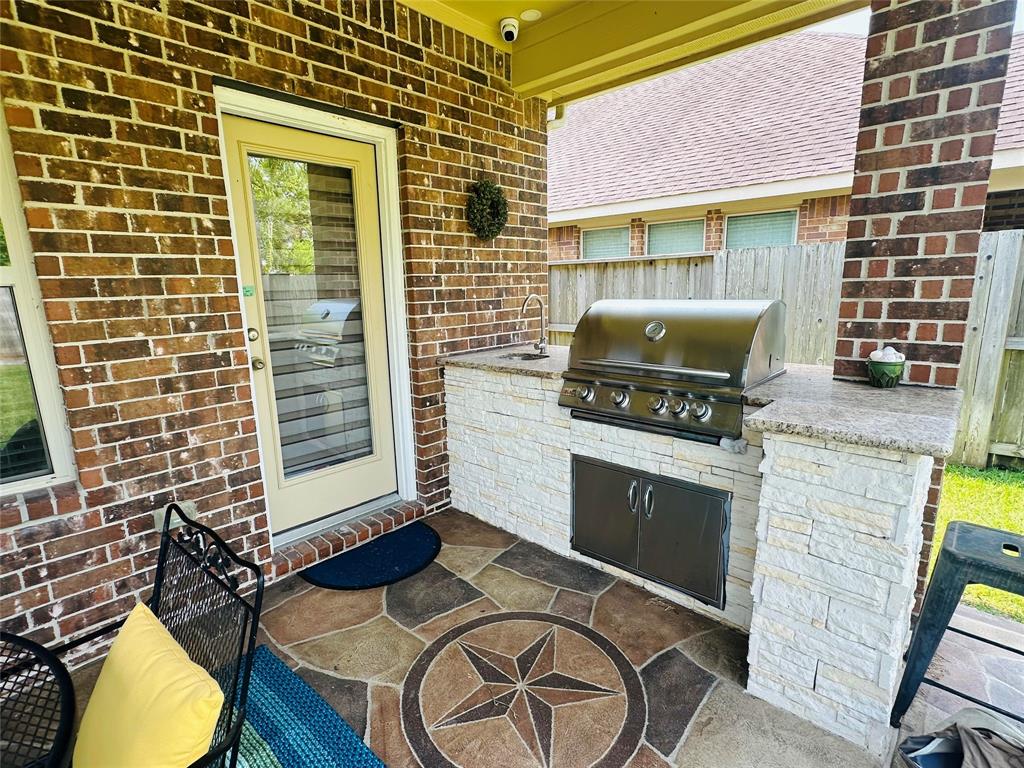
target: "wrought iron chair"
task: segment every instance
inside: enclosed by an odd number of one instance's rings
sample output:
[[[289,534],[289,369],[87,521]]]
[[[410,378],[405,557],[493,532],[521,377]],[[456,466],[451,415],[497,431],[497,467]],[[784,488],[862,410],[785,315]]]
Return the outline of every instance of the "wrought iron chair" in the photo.
[[[243,725],[264,586],[263,574],[256,564],[243,560],[211,529],[188,518],[177,504],[169,504],[165,514],[153,592],[148,605],[193,662],[204,668],[217,681],[224,693],[224,703],[208,753],[188,768],[235,768]],[[99,638],[121,626],[122,620],[105,626],[55,650],[59,654]],[[182,522],[180,529],[172,525],[172,514]]]

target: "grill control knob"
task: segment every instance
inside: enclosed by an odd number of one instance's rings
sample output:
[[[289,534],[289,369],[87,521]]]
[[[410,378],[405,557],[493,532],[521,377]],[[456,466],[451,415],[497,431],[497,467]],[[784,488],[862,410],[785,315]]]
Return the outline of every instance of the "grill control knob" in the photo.
[[[698,402],[691,406],[690,410],[692,417],[699,421],[707,421],[711,414],[711,408],[706,403]]]
[[[588,402],[593,401],[595,394],[593,387],[585,384],[580,384],[576,390],[576,395],[581,401]]]
[[[625,408],[628,404],[629,400],[629,396],[626,392],[619,390],[614,390],[610,396],[611,402],[616,406],[620,408]]]
[[[647,402],[648,409],[654,414],[660,414],[665,412],[667,405],[665,398],[657,395],[652,395]]]
[[[676,398],[670,398],[668,402],[668,409],[673,415],[681,417],[686,415],[687,409],[687,405],[683,400]]]

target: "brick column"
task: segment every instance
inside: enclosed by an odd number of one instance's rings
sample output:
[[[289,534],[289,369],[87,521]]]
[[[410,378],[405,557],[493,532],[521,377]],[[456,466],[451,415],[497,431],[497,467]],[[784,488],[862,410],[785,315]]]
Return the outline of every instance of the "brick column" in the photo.
[[[863,359],[878,346],[888,343],[906,353],[909,362],[905,376],[913,383],[947,386],[956,385],[984,211],[1015,10],[1015,0],[874,0],[865,72],[834,371],[838,378],[863,378],[866,374]]]
[[[704,251],[716,251],[724,248],[724,226],[725,218],[721,209],[712,209],[707,211],[705,221]]]
[[[644,219],[640,218],[634,218],[630,220],[629,231],[629,255],[632,257],[641,257],[646,255],[646,223]]]

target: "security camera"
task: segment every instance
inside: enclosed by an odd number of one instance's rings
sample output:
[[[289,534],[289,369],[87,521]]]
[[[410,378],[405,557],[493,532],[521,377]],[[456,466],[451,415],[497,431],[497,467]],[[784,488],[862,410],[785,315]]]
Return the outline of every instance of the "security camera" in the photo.
[[[500,31],[503,39],[507,42],[513,42],[517,39],[519,32],[519,21],[515,18],[510,17],[500,20]]]

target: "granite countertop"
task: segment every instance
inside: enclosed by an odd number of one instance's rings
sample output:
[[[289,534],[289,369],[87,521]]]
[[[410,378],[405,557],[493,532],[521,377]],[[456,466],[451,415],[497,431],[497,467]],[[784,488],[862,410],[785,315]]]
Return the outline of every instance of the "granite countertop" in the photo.
[[[519,353],[537,353],[532,344],[514,346],[459,354],[443,358],[440,362],[443,366],[469,368],[555,379],[560,379],[568,366],[568,358],[569,348],[565,346],[549,346],[547,350],[549,357],[539,360],[524,360],[507,357]]]
[[[952,454],[962,396],[961,390],[900,385],[892,389],[877,389],[866,384],[832,379],[832,367],[790,364],[783,375],[748,390],[745,399],[748,404],[763,407],[744,418],[744,426],[756,431],[798,435],[858,445],[943,457]],[[442,365],[557,379],[561,378],[568,365],[568,346],[552,346],[548,348],[549,357],[539,360],[525,360],[507,357],[516,353],[535,353],[534,346],[528,344],[454,355],[443,359]]]
[[[952,454],[962,398],[961,390],[900,385],[892,389],[874,388],[865,383],[835,380],[830,367],[788,364],[786,374],[748,390],[746,397],[748,404],[765,406],[744,418],[744,425],[756,431],[799,435],[865,446],[943,457]]]

